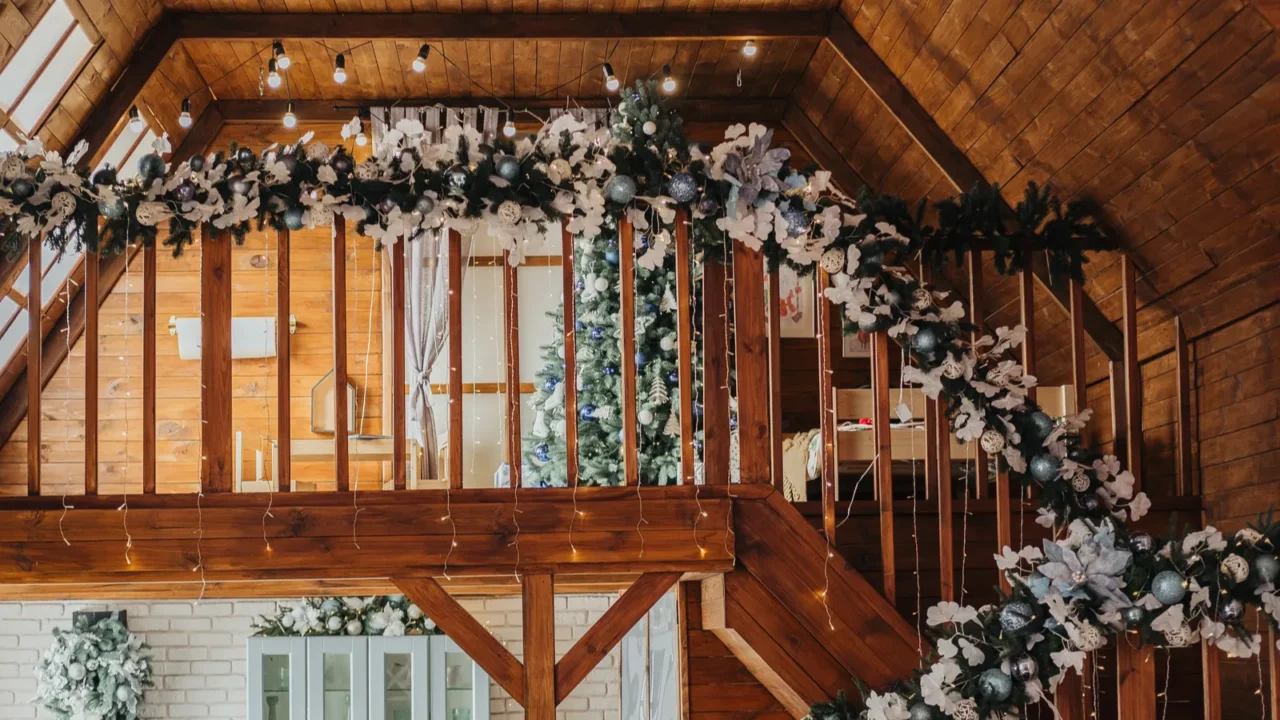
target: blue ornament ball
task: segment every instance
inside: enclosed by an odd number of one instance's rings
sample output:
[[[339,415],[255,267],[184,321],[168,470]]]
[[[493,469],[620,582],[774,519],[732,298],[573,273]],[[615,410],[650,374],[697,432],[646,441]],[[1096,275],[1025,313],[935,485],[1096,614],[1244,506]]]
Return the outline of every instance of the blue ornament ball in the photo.
[[[1042,440],[1046,438],[1053,432],[1055,424],[1053,418],[1041,411],[1036,411],[1030,414],[1029,421],[1035,432],[1038,439]]]
[[[198,155],[191,157],[188,163],[189,168],[194,172],[201,172],[205,166],[205,157]]]
[[[575,321],[575,331],[581,331],[585,328],[585,324],[581,321]]]
[[[810,220],[806,212],[803,207],[799,207],[791,206],[781,212],[782,216],[787,224],[789,236],[796,237],[804,234],[809,231],[810,224]]]
[[[595,410],[595,405],[588,403],[580,407],[579,414],[581,419],[585,420],[589,420],[593,418],[593,414]]]
[[[979,690],[983,697],[990,702],[996,703],[1006,701],[1013,692],[1013,679],[998,668],[990,668],[982,673],[978,680]]]
[[[183,182],[173,189],[173,194],[175,199],[179,202],[189,202],[195,199],[196,189],[195,185],[190,182]]]
[[[615,266],[619,264],[620,258],[617,248],[607,248],[604,254],[605,261],[611,265]]]
[[[691,174],[687,172],[676,172],[668,181],[668,192],[671,198],[680,203],[686,203],[691,201],[697,196],[698,190],[698,184],[696,178]]]
[[[657,305],[652,303],[648,303],[645,308],[647,313],[656,313],[658,309]]]
[[[304,226],[304,209],[300,206],[289,207],[284,213],[282,217],[287,228],[291,230],[301,230]]]
[[[1013,600],[1001,607],[999,617],[1001,627],[1008,632],[1019,632],[1025,629],[1035,620],[1036,614],[1035,608],[1028,602],[1017,600]]]
[[[548,445],[544,443],[535,446],[535,457],[542,462],[547,462],[550,458],[550,450]]]
[[[1165,605],[1172,605],[1181,602],[1187,593],[1187,582],[1179,572],[1171,570],[1166,570],[1157,574],[1152,582],[1152,593],[1156,599]]]
[[[585,283],[583,279],[580,278],[575,281],[575,286],[578,291],[583,291],[585,288]]]
[[[1254,561],[1253,565],[1254,571],[1264,583],[1274,583],[1280,575],[1280,561],[1273,555],[1259,555]]]
[[[698,202],[697,206],[698,212],[705,216],[714,215],[720,208],[719,204],[714,198],[708,197],[704,197]]]
[[[1054,456],[1048,453],[1042,453],[1032,457],[1029,463],[1029,470],[1032,477],[1038,482],[1043,483],[1047,483],[1057,478],[1062,466],[1061,460]]]
[[[590,337],[595,340],[598,340],[602,338],[604,334],[603,329],[599,327],[593,327],[590,332]]]
[[[607,376],[611,376],[616,374],[617,370],[611,366],[607,366],[603,368],[602,373]]]
[[[1014,678],[1021,682],[1027,682],[1037,677],[1039,672],[1039,667],[1035,657],[1029,654],[1024,654],[1011,659],[1011,673]]]
[[[634,357],[635,364],[638,368],[643,366],[647,361],[647,356],[643,352],[637,351]]]
[[[606,186],[606,193],[611,201],[621,204],[625,204],[631,201],[635,196],[637,190],[637,186],[635,180],[629,176],[620,174],[612,177],[608,182]]]
[[[669,374],[667,379],[669,383],[673,384],[677,384],[679,380],[679,376],[677,372],[673,372]]]
[[[931,328],[926,326],[920,328],[916,334],[912,336],[911,344],[915,351],[921,353],[931,353],[936,349],[938,340],[936,332]]]
[[[98,209],[100,214],[107,219],[117,219],[123,216],[126,211],[126,206],[122,200],[117,198],[110,201],[102,200],[98,201]]]
[[[560,381],[559,378],[553,377],[547,377],[544,381],[544,391],[550,392],[554,391]]]
[[[138,159],[138,167],[139,175],[145,180],[151,180],[163,176],[165,169],[165,164],[162,158],[156,153],[149,153]]]
[[[520,175],[521,169],[519,161],[513,157],[506,154],[495,159],[495,168],[499,176],[508,181],[515,181]]]

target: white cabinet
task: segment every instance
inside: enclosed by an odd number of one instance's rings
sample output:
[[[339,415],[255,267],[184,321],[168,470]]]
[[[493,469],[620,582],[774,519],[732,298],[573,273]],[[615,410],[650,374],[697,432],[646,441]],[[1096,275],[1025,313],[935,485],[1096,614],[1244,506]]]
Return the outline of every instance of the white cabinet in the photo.
[[[446,636],[438,636],[362,637],[250,638],[248,645],[248,720],[489,720],[489,677]]]

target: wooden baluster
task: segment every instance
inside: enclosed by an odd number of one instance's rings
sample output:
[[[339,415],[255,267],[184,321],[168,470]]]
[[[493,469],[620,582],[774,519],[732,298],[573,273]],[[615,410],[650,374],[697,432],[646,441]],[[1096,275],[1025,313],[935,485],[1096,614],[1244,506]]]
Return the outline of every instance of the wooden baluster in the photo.
[[[1180,316],[1174,317],[1175,346],[1175,372],[1177,400],[1177,495],[1182,496],[1193,494],[1200,495],[1198,488],[1193,488],[1193,476],[1191,386],[1191,364],[1190,351]]]
[[[27,314],[28,318],[27,347],[27,367],[26,372],[28,397],[27,420],[27,464],[28,496],[39,496],[41,491],[41,398],[43,375],[41,361],[42,337],[42,257],[43,237],[29,240],[28,253],[28,275]]]
[[[349,491],[349,458],[350,430],[347,401],[348,372],[347,355],[346,233],[344,219],[336,217],[332,232],[333,357],[334,373],[334,439],[337,492]]]
[[[572,487],[579,483],[577,435],[577,426],[576,323],[575,250],[573,233],[568,230],[568,218],[562,222],[562,256],[561,261],[564,346],[564,369],[562,380],[565,390],[564,402],[565,412],[566,464],[567,484]]]
[[[620,283],[621,355],[621,408],[624,479],[626,485],[639,485],[639,478],[636,419],[637,383],[636,374],[635,325],[634,230],[630,221],[623,219],[619,224],[618,244]]]
[[[985,319],[982,301],[982,264],[980,255],[975,251],[966,255],[966,262],[969,278],[969,320],[976,328],[970,339],[975,343],[982,336]],[[987,493],[990,480],[990,473],[987,455],[975,441],[975,471],[973,497],[981,499]],[[966,487],[966,493],[970,492]]]
[[[926,499],[931,485],[936,485],[938,514],[940,597],[942,601],[954,601],[955,591],[953,509],[949,421],[945,412],[945,405],[943,400],[926,399],[925,418],[926,442]],[[927,284],[931,281],[932,270],[925,264],[921,269],[921,280]]]
[[[694,430],[693,405],[693,328],[692,307],[694,301],[690,276],[692,260],[689,233],[689,220],[685,210],[677,210],[675,233],[675,274],[678,323],[678,350],[677,363],[678,385],[678,403],[680,423],[681,471],[680,476],[682,484],[691,485],[695,483],[695,456],[693,448]]]
[[[506,360],[505,387],[507,431],[506,440],[512,487],[519,487],[522,483],[522,454],[519,337],[518,268],[511,264],[509,251],[504,251],[503,263],[504,313],[506,332],[504,345]]]
[[[1116,640],[1117,652],[1118,716],[1124,720],[1154,720],[1156,716],[1156,684],[1154,654],[1154,646],[1148,643],[1139,645],[1139,638],[1131,632],[1118,636]]]
[[[1269,627],[1266,647],[1263,651],[1268,653],[1268,664],[1269,712],[1268,716],[1274,720],[1280,717],[1280,649],[1277,645],[1277,641],[1280,637],[1280,633],[1277,633],[1274,627]]]
[[[723,263],[714,258],[707,258],[703,267],[703,372],[704,482],[709,485],[723,485],[729,482],[730,437],[729,432],[729,388],[728,363],[726,269]]]
[[[1019,274],[1019,299],[1020,321],[1027,331],[1022,346],[1022,361],[1024,374],[1035,375],[1035,305],[1034,300],[1035,280],[1032,268],[1032,255],[1030,250],[1024,254],[1024,268]],[[1037,388],[1033,386],[1027,389],[1027,398],[1033,402],[1037,400]]]
[[[1144,479],[1142,471],[1142,453],[1143,439],[1141,369],[1138,355],[1137,334],[1137,295],[1135,266],[1129,255],[1124,253],[1122,260],[1123,320],[1125,379],[1125,401],[1128,430],[1127,467],[1135,478],[1135,492],[1144,490]]]
[[[522,575],[524,671],[525,690],[524,694],[525,716],[528,720],[555,720],[556,714],[555,667],[556,663],[554,591],[552,575],[528,573]]]
[[[1220,664],[1221,650],[1202,639],[1200,645],[1202,663],[1203,711],[1203,720],[1223,720]],[[1267,652],[1266,647],[1274,647],[1274,636],[1269,646],[1264,645],[1262,652]],[[1270,718],[1278,717],[1273,709]],[[1271,686],[1274,699],[1275,682]],[[1272,665],[1273,673],[1275,665],[1273,660]]]
[[[406,378],[405,364],[406,360],[405,271],[405,241],[390,245],[391,276],[392,342],[392,367],[391,390],[393,399],[392,410],[393,466],[392,470],[393,488],[397,490],[407,489],[407,432],[405,398],[404,394]]]
[[[780,271],[769,272],[769,299],[767,308],[769,327],[769,357],[770,446],[772,463],[770,470],[774,485],[779,492],[784,491],[783,460],[783,439],[781,397],[781,389],[780,286]]]
[[[278,480],[277,491],[286,492],[292,491],[291,464],[292,433],[291,428],[291,371],[290,358],[291,336],[289,331],[291,312],[290,247],[291,234],[287,228],[277,231],[277,287],[276,302],[277,444],[274,469]]]
[[[226,231],[214,230],[206,224],[202,225],[201,253],[201,360],[203,425],[202,434],[203,476],[201,480],[204,493],[233,492],[233,435],[231,357],[231,315],[232,311],[231,254],[232,239]]]
[[[1110,397],[1113,438],[1113,453],[1123,466],[1127,466],[1128,452],[1128,434],[1126,389],[1124,362],[1112,361],[1109,365]]]
[[[741,483],[760,483],[769,481],[771,447],[769,431],[769,378],[767,329],[764,312],[764,261],[762,251],[752,250],[741,243],[734,243],[734,325],[739,445]]]
[[[883,578],[883,595],[893,605],[896,597],[896,566],[894,540],[891,427],[890,412],[889,341],[887,331],[879,331],[872,334],[872,351],[873,434],[876,451],[875,474],[875,485],[877,489]]]
[[[450,489],[461,489],[463,485],[463,392],[462,373],[463,353],[462,302],[462,248],[461,235],[457,230],[448,229],[448,284],[449,289],[448,302],[449,361],[448,382],[449,412],[449,455],[448,481]]]
[[[85,323],[84,327],[85,349],[85,380],[84,399],[85,403],[84,430],[84,491],[86,495],[98,495],[99,412],[98,367],[100,331],[99,325],[100,257],[97,252],[85,252],[85,271],[83,292],[85,300]],[[85,245],[91,247],[97,247],[97,217],[90,217],[83,227]],[[69,281],[65,286],[69,304],[71,285]],[[144,376],[144,387],[148,384]],[[144,457],[144,475],[146,466]]]
[[[833,342],[836,331],[831,320],[831,303],[825,296],[824,290],[829,286],[829,275],[819,267],[817,274],[815,291],[818,299],[816,311],[821,451],[820,473],[821,491],[822,525],[827,542],[833,546],[837,544],[836,508],[838,475],[837,449],[836,400],[833,386],[832,363]]]
[[[144,248],[143,311],[143,379],[142,393],[143,441],[142,468],[144,493],[155,493],[157,489],[156,461],[157,453],[156,419],[157,373],[157,249],[153,246]]]
[[[1073,279],[1069,283],[1071,338],[1072,373],[1075,402],[1075,413],[1081,413],[1087,406],[1087,378],[1084,315],[1084,296],[1082,284]]]

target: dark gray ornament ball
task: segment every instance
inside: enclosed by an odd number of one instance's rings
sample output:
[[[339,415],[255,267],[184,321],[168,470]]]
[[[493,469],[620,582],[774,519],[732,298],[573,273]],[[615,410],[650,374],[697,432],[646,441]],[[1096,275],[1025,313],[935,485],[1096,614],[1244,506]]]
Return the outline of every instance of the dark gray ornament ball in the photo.
[[[435,207],[435,201],[432,197],[424,195],[424,196],[419,197],[415,203],[415,212],[423,215],[431,213]]]
[[[185,203],[194,200],[196,192],[195,186],[189,182],[182,182],[174,190],[174,196],[177,201]]]
[[[1034,621],[1036,614],[1034,607],[1029,602],[1014,600],[1001,607],[999,618],[1001,627],[1006,631],[1015,633],[1024,630]]]
[[[1157,574],[1152,582],[1152,593],[1156,599],[1165,605],[1171,605],[1181,602],[1187,593],[1187,587],[1185,579],[1177,571],[1166,570]]]
[[[117,199],[112,200],[100,200],[98,203],[98,209],[100,214],[107,219],[117,219],[123,216],[126,211],[126,207],[123,201]]]
[[[92,177],[92,185],[114,185],[117,181],[117,172],[109,166],[101,169],[95,172]]]
[[[283,218],[287,228],[291,230],[299,230],[303,228],[304,224],[304,209],[298,205],[287,209],[283,214]]]
[[[990,668],[982,673],[978,678],[979,691],[986,700],[995,703],[1002,702],[1011,696],[1013,688],[1013,679],[997,668]]]
[[[1143,621],[1145,617],[1145,611],[1142,607],[1136,606],[1131,606],[1121,610],[1121,617],[1127,627],[1133,628],[1139,626]]]
[[[685,172],[679,172],[672,175],[668,182],[668,192],[671,198],[678,202],[683,203],[690,202],[697,196],[698,190],[698,185],[697,181],[692,174]]]
[[[24,200],[32,196],[36,189],[34,184],[29,180],[25,178],[18,178],[11,183],[9,188],[12,195],[19,200]]]
[[[1033,457],[1029,463],[1029,471],[1032,477],[1038,482],[1043,483],[1047,483],[1057,478],[1059,472],[1062,466],[1061,460],[1054,456],[1048,453],[1041,453]]]
[[[152,153],[148,153],[139,159],[138,164],[139,175],[148,180],[154,179],[163,176],[165,169],[165,164],[162,158],[158,154]]]
[[[1135,551],[1144,553],[1151,552],[1154,548],[1154,538],[1147,533],[1137,532],[1130,535],[1130,547]]]
[[[237,161],[243,165],[252,166],[256,160],[256,153],[252,150],[246,147],[243,147],[238,149],[236,156]]]
[[[1042,440],[1046,438],[1053,432],[1055,424],[1053,419],[1048,415],[1041,411],[1036,411],[1030,414],[1029,420],[1031,425],[1034,429],[1038,439]]]
[[[381,213],[388,214],[392,212],[397,206],[396,200],[390,196],[385,196],[378,202],[378,208]]]
[[[1023,654],[1012,659],[1011,664],[1011,673],[1014,678],[1021,682],[1026,682],[1038,676],[1039,668],[1037,661],[1031,654]]]
[[[698,204],[698,210],[702,215],[707,216],[715,214],[719,209],[719,204],[714,198],[708,197],[703,197]]]
[[[1076,496],[1077,505],[1086,512],[1091,513],[1097,510],[1100,506],[1100,501],[1097,495],[1093,493],[1081,493]]]
[[[920,702],[913,705],[909,708],[909,720],[935,720],[936,717],[931,707],[923,702]]]
[[[1259,555],[1253,562],[1254,571],[1260,579],[1265,583],[1273,583],[1280,575],[1280,561],[1274,555]]]
[[[796,237],[804,234],[808,232],[810,227],[810,219],[803,207],[798,207],[792,206],[782,211],[782,217],[786,221],[788,229],[788,234],[792,237]]]
[[[521,167],[519,161],[513,157],[506,154],[495,159],[495,168],[498,175],[508,181],[514,181],[520,177],[521,171]]]
[[[194,172],[201,172],[205,166],[205,157],[198,155],[191,158],[188,162],[190,169]]]
[[[606,193],[611,201],[621,204],[629,203],[634,197],[637,190],[637,186],[635,180],[627,175],[615,175],[608,183],[606,187]]]
[[[919,331],[912,336],[911,343],[912,347],[916,352],[923,353],[931,353],[936,349],[938,342],[936,333],[932,328],[926,327],[921,327]]]
[[[1245,604],[1236,598],[1231,598],[1219,606],[1219,616],[1222,621],[1226,623],[1234,623],[1239,621],[1243,618],[1245,610]]]

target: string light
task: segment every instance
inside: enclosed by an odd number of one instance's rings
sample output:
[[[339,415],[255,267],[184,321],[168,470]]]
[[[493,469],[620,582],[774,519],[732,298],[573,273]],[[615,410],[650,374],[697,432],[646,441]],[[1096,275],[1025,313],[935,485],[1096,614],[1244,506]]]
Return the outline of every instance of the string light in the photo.
[[[747,57],[754,57],[757,53],[758,49],[753,40],[747,40],[742,47],[742,54]]]
[[[281,41],[278,40],[273,42],[273,52],[274,58],[280,70],[287,70],[291,64],[291,60],[287,54]]]
[[[430,46],[427,44],[423,44],[417,56],[412,63],[412,67],[415,72],[420,73],[426,72],[427,61],[430,51]]]
[[[512,120],[508,119],[504,125],[503,130],[503,135],[506,137],[511,138],[516,135],[517,131],[515,124]]]
[[[267,85],[271,88],[275,89],[279,88],[282,83],[282,79],[278,72],[278,61],[273,58],[268,61]]]
[[[294,128],[297,124],[297,119],[293,109],[293,103],[290,101],[287,105],[287,110],[283,117],[283,125],[287,128]]]
[[[333,77],[334,82],[340,84],[346,83],[347,75],[345,68],[345,58],[342,53],[338,53],[335,58]]]
[[[191,107],[189,99],[183,99],[181,103],[181,112],[178,119],[179,125],[183,128],[191,128],[193,121],[190,111]]]
[[[614,74],[611,64],[607,62],[604,63],[602,68],[605,79],[605,85],[608,90],[615,93],[620,87],[620,82]]]
[[[676,82],[672,74],[670,65],[664,65],[662,69],[664,77],[662,84],[663,91],[667,93],[673,93],[676,89]]]
[[[131,130],[136,133],[142,132],[146,127],[145,121],[141,117],[138,107],[135,105],[130,107],[128,114],[128,125]]]
[[[275,445],[271,439],[272,423],[269,393],[270,367],[265,361],[261,366],[263,370],[262,381],[262,390],[263,406],[266,419],[265,434],[260,434],[260,447],[262,452],[270,451]],[[270,268],[270,234],[263,234],[264,260],[262,264],[263,286],[263,298],[269,301],[273,292],[273,274]],[[272,549],[267,530],[267,520],[274,517],[272,513],[276,484],[271,477],[266,478],[268,489],[268,504],[261,518],[264,544],[267,551],[271,553]],[[273,474],[279,476],[276,453],[270,456]],[[268,326],[263,323],[263,342],[265,348],[270,341]],[[277,393],[289,391],[288,387],[282,390],[277,382]],[[276,251],[276,263],[279,268],[279,249]],[[277,316],[276,324],[283,320]],[[255,477],[255,481],[264,479]]]

